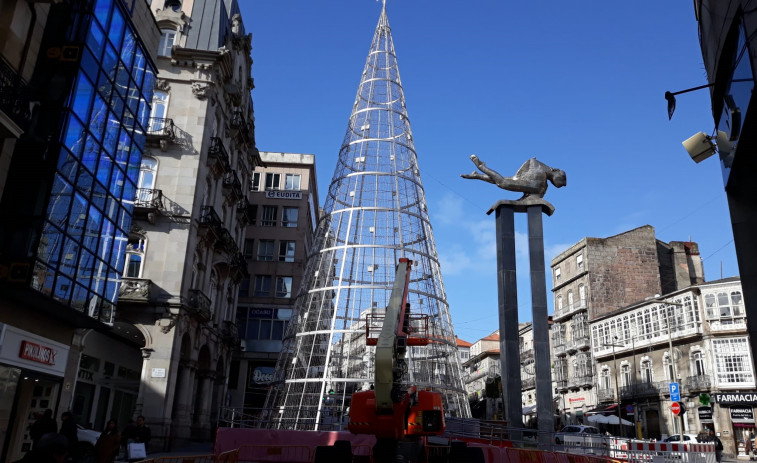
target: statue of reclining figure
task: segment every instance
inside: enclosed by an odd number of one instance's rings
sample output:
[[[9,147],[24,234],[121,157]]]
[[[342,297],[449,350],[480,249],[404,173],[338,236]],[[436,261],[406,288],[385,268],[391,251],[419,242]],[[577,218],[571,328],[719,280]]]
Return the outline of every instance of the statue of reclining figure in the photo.
[[[543,198],[548,186],[547,179],[557,188],[565,186],[567,181],[565,172],[559,169],[552,168],[534,158],[527,160],[512,177],[504,177],[490,168],[474,154],[470,156],[471,160],[482,173],[476,172],[469,174],[461,174],[461,177],[468,179],[479,179],[496,185],[505,190],[524,193],[522,199],[532,196]]]

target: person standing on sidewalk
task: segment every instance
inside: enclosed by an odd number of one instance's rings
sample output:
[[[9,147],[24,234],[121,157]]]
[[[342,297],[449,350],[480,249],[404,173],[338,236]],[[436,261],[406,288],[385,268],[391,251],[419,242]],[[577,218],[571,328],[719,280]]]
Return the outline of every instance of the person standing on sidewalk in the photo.
[[[745,436],[745,452],[749,457],[750,461],[754,461],[755,460],[754,449],[754,444],[752,440],[751,433],[747,432]]]
[[[714,442],[715,446],[716,459],[718,463],[722,463],[723,446],[722,441],[715,435],[715,431],[711,429],[709,432],[708,442]]]

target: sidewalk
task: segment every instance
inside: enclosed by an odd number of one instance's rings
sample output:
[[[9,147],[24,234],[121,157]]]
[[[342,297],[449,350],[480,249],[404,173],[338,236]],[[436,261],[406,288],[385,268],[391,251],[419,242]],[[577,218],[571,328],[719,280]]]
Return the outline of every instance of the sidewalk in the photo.
[[[207,442],[199,442],[197,443],[192,443],[179,449],[173,450],[169,452],[152,452],[148,453],[146,459],[153,459],[161,457],[167,457],[174,456],[176,457],[183,456],[202,455],[213,454],[213,443]],[[116,458],[115,463],[127,463],[128,461],[123,454],[121,454]]]

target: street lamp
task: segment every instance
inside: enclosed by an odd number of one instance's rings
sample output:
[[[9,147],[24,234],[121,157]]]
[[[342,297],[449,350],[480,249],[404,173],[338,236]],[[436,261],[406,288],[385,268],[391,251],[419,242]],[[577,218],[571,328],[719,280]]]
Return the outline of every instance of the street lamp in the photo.
[[[622,433],[621,403],[621,398],[619,392],[617,363],[616,358],[615,347],[625,347],[625,345],[618,345],[614,343],[610,344],[602,344],[603,347],[613,347],[613,361],[615,373],[615,388],[617,404],[617,411],[619,431]],[[618,336],[613,336],[614,341],[617,342],[618,340]]]
[[[668,334],[669,354],[670,361],[673,367],[673,377],[671,382],[678,382],[677,361],[676,363],[673,350],[672,337],[671,318],[669,315],[669,311],[666,310],[666,318]],[[684,307],[685,305],[681,303],[659,299],[660,295],[655,295],[655,298],[647,298],[644,300],[651,302],[655,302],[678,307]],[[683,419],[683,414],[679,414],[679,426],[680,430],[679,435],[679,442],[683,443],[683,430],[684,426]],[[671,407],[671,415],[674,422],[676,421]],[[680,383],[679,385],[679,391],[680,389]],[[672,396],[671,398],[671,404],[672,402]]]

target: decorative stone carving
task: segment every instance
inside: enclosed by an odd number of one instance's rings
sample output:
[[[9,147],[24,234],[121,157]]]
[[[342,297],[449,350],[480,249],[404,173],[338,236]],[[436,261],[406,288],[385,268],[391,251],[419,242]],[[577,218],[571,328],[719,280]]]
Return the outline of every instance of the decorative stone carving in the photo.
[[[155,89],[168,92],[169,90],[170,92],[170,83],[165,79],[157,78],[155,84]]]
[[[150,348],[141,348],[142,357],[146,360],[150,358],[152,353],[154,352],[154,349]]]
[[[211,87],[210,83],[204,82],[192,82],[192,91],[195,97],[201,100],[207,98]]]
[[[161,324],[160,331],[164,334],[168,333],[176,326],[178,317],[176,315],[172,315],[168,318],[161,319],[160,324]]]
[[[496,185],[505,190],[524,193],[518,201],[532,197],[543,198],[548,186],[549,180],[557,189],[566,185],[566,175],[564,171],[550,167],[533,158],[526,161],[512,177],[505,177],[490,168],[474,154],[469,157],[481,172],[474,172],[470,174],[462,174],[461,177],[468,179],[479,179]]]

